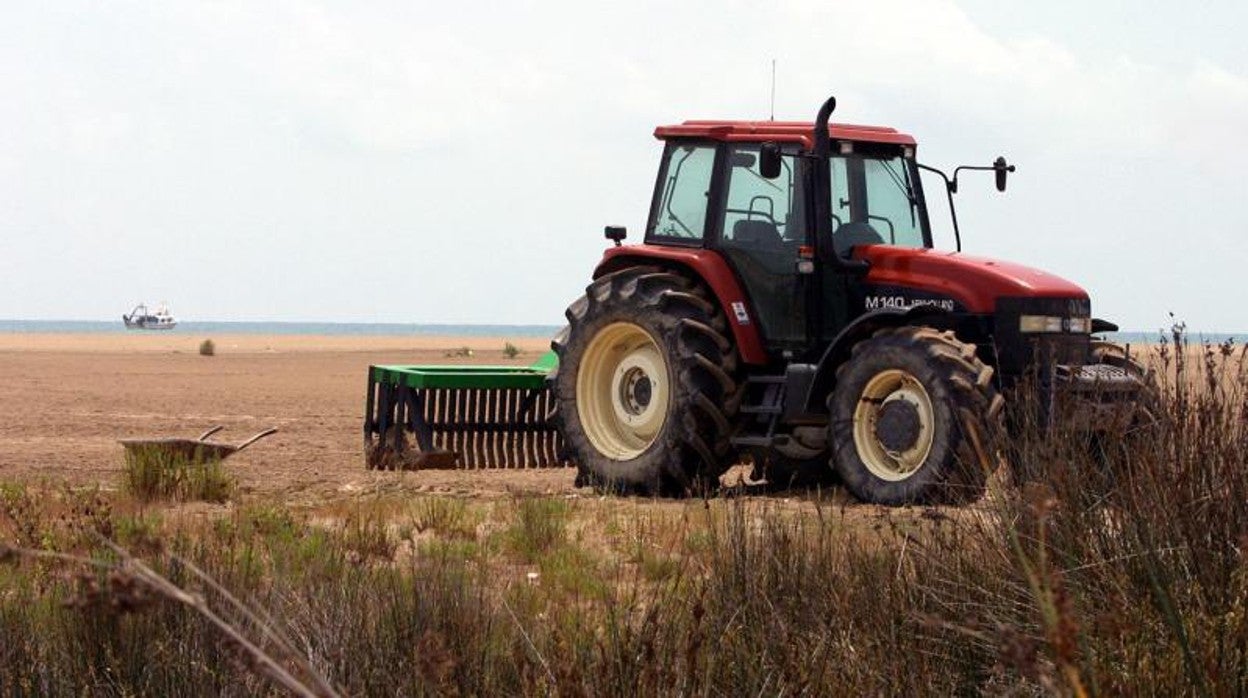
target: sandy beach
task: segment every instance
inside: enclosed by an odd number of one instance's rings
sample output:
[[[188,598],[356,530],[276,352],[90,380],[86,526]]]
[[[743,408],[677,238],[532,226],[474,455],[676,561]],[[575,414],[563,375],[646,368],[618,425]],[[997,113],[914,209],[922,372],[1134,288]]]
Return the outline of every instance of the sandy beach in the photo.
[[[367,367],[371,364],[473,363],[527,366],[548,349],[548,340],[539,338],[262,335],[214,335],[216,355],[208,357],[197,354],[201,337],[177,332],[108,334],[0,333],[0,479],[119,486],[123,458],[119,438],[154,436],[196,436],[214,425],[226,426],[219,439],[235,442],[272,425],[280,432],[227,460],[242,489],[308,503],[339,494],[395,485],[430,491],[545,492],[571,488],[571,470],[512,472],[427,471],[418,473],[381,473],[365,470],[362,453],[362,426]],[[508,341],[523,352],[512,360],[501,351]],[[447,356],[463,346],[473,350],[472,358]]]
[[[527,356],[530,361],[549,349],[549,339],[528,337],[436,336],[393,336],[274,334],[222,334],[200,335],[179,331],[164,332],[90,333],[0,333],[0,352],[66,352],[92,354],[107,353],[138,353],[197,354],[200,341],[212,338],[218,355],[237,354],[310,352],[367,353],[383,352],[404,354],[415,357],[408,363],[442,362],[446,351],[467,347],[474,350],[474,362],[480,362],[496,353],[499,358],[506,343],[510,343],[525,352],[514,361],[522,364]]]

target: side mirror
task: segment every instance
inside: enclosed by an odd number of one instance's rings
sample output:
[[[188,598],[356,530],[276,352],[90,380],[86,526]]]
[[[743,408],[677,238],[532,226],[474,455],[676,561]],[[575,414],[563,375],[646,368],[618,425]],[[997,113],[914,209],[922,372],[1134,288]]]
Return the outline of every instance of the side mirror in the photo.
[[[781,155],[780,146],[774,142],[765,142],[760,146],[759,164],[759,168],[761,176],[766,179],[774,179],[780,176],[781,172]]]
[[[621,246],[621,241],[625,239],[627,234],[625,226],[606,226],[604,230],[604,236],[608,239],[614,241],[616,246]]]
[[[995,173],[995,181],[996,187],[999,192],[1003,192],[1006,190],[1007,174],[1016,170],[1015,165],[1009,165],[1003,156],[998,156],[993,164],[993,169]]]

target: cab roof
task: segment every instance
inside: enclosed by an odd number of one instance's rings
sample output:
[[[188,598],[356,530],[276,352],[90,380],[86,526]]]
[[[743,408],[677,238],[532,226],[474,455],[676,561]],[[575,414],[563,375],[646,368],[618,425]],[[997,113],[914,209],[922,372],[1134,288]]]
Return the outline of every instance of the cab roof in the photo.
[[[813,122],[764,121],[689,120],[678,125],[660,126],[655,129],[654,136],[662,140],[673,138],[703,138],[722,141],[751,142],[770,141],[800,143],[809,148],[813,146]],[[829,136],[834,140],[841,140],[915,146],[916,142],[913,137],[888,127],[845,124],[829,124]]]

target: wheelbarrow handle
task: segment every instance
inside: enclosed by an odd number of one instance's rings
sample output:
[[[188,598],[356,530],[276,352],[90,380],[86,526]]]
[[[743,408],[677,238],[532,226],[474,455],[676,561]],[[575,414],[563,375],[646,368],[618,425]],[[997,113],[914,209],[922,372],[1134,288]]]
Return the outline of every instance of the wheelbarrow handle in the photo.
[[[278,431],[277,427],[273,427],[258,433],[241,443],[235,448],[235,452],[241,450],[257,441]]]
[[[206,431],[198,437],[197,441],[204,441],[210,436],[222,430],[225,427],[222,425],[218,425]]]

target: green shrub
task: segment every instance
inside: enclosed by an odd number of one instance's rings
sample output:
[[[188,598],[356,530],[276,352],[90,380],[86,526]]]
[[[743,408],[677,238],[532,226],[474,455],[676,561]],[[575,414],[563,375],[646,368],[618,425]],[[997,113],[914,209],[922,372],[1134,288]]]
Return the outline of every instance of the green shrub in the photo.
[[[234,480],[223,467],[219,459],[200,460],[173,453],[157,445],[127,449],[124,476],[124,489],[142,501],[171,498],[180,501],[193,501],[222,502],[227,501],[234,487]]]
[[[509,359],[515,359],[522,352],[519,348],[510,342],[506,342],[502,353]]]
[[[526,562],[536,562],[544,554],[549,552],[566,541],[566,524],[570,508],[566,500],[532,497],[518,499],[516,511],[516,519],[506,533],[506,539],[509,550]]]

